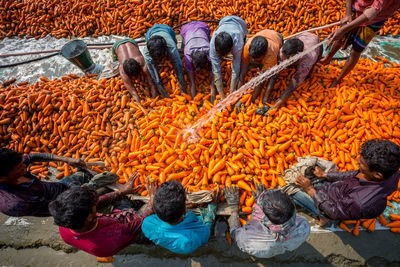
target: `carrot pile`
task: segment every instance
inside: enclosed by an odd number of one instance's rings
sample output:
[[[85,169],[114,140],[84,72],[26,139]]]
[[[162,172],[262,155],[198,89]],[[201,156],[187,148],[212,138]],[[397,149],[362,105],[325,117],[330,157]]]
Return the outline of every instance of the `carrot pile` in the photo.
[[[286,36],[303,30],[328,24],[339,20],[345,15],[345,0],[321,0],[311,1],[303,0],[299,1],[287,0],[256,0],[252,1],[236,0],[184,0],[180,1],[116,0],[89,0],[84,2],[77,0],[56,0],[52,1],[42,0],[23,1],[19,0],[0,0],[0,38],[15,36],[22,36],[42,38],[48,34],[58,38],[78,36],[96,36],[113,34],[129,36],[134,38],[142,36],[152,26],[157,23],[161,23],[174,26],[187,21],[205,19],[218,20],[227,15],[238,15],[247,21],[250,35],[264,28],[276,30]],[[395,36],[400,33],[400,15],[397,11],[385,24],[379,34],[391,34]],[[332,30],[327,29],[320,32],[320,36],[327,36]]]
[[[180,95],[177,82],[169,64],[161,68],[161,75],[172,98],[162,99],[145,98],[140,105],[133,102],[119,77],[97,81],[89,77],[78,77],[72,74],[51,81],[42,76],[41,82],[32,85],[25,83],[0,88],[0,145],[25,153],[46,152],[76,158],[84,158],[88,162],[101,160],[106,162],[105,169],[94,168],[99,172],[106,170],[115,172],[121,177],[119,182],[123,184],[134,171],[140,174],[137,184],[144,184],[146,175],[160,183],[172,179],[178,180],[191,191],[215,188],[218,184],[222,187],[233,184],[240,188],[241,211],[249,214],[254,200],[251,193],[255,183],[262,182],[268,189],[286,184],[280,175],[296,161],[297,157],[309,155],[321,157],[335,162],[340,170],[358,169],[356,158],[362,142],[374,138],[389,139],[400,145],[400,93],[398,89],[400,82],[400,65],[385,60],[373,61],[362,58],[353,71],[338,88],[327,88],[342,68],[336,63],[330,66],[316,66],[311,77],[307,79],[279,111],[272,110],[267,118],[256,114],[257,104],[250,104],[250,95],[245,95],[241,100],[245,107],[237,114],[232,106],[217,114],[211,122],[194,134],[186,130],[214,106],[207,99],[209,80],[202,76],[197,78],[207,91],[200,92],[194,99],[187,95]],[[285,70],[276,84],[272,99],[280,95],[287,85],[294,70]],[[74,171],[69,165],[48,163],[60,171],[56,178],[67,176]],[[44,163],[30,168],[32,172],[42,177],[46,177],[48,164]],[[354,224],[373,228],[372,222],[362,220]],[[391,199],[399,201],[400,192],[396,190]],[[143,95],[144,82],[138,84],[139,93]],[[143,188],[139,194],[148,195]],[[247,78],[255,75],[252,69]]]

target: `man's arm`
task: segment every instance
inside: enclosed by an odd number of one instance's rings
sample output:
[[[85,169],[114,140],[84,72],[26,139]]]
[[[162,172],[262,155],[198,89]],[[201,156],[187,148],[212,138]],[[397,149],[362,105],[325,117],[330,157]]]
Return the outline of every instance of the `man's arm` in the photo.
[[[120,75],[126,88],[131,95],[135,100],[136,102],[140,103],[140,98],[131,80],[125,73],[123,70],[122,66],[120,63],[119,69]]]
[[[176,46],[175,47],[171,49],[170,47],[169,51],[173,67],[177,76],[178,82],[179,82],[180,90],[181,93],[187,93],[186,88],[185,80],[183,72],[183,65],[181,60],[180,55]]]
[[[129,178],[129,179],[121,190],[116,190],[116,191],[105,194],[99,197],[98,201],[96,205],[98,210],[104,207],[117,201],[118,201],[122,200],[123,196],[133,193],[134,191],[138,189],[133,187],[135,181],[138,177],[138,173],[134,172]]]
[[[224,195],[229,208],[231,212],[231,214],[228,220],[228,222],[230,229],[230,230],[231,235],[233,231],[241,227],[241,225],[239,219],[239,192],[237,188],[232,186],[230,186],[224,188]]]
[[[320,211],[330,219],[336,220],[357,219],[357,214],[352,214],[353,210],[348,208],[355,202],[351,195],[347,192],[341,191],[337,188],[329,188],[330,185],[321,186],[316,189],[312,186],[311,181],[302,175],[298,175],[294,183],[300,187],[313,199],[316,206]],[[331,199],[331,195],[336,195],[335,199]],[[331,190],[330,194],[326,194],[328,190]]]
[[[194,77],[194,73],[189,71],[187,71],[188,76],[190,84],[190,89],[192,98],[194,98],[196,95],[196,89]]]
[[[359,172],[360,171],[344,171],[346,172],[334,171],[326,172],[322,170],[319,166],[316,166],[313,171],[314,175],[320,178],[324,178],[331,182],[339,181],[355,177]]]
[[[221,99],[225,98],[221,71],[221,60],[217,54],[215,50],[215,47],[214,38],[212,38],[210,44],[210,55],[212,70],[212,78],[214,82],[215,87],[220,95]]]
[[[352,20],[352,7],[354,0],[346,0],[346,7],[345,16],[341,21],[341,25],[344,25],[351,22]]]
[[[231,83],[230,92],[236,91],[238,87],[239,78],[241,67],[241,60],[242,50],[244,49],[239,49],[235,50],[234,48],[233,53],[232,70]]]
[[[344,25],[338,29],[337,29],[329,36],[330,40],[328,46],[330,46],[334,41],[341,40],[344,35],[350,31],[358,27],[371,19],[376,16],[376,12],[374,8],[370,8],[367,10],[371,10],[369,14],[368,12],[368,17],[365,12],[357,18],[349,23]]]
[[[23,157],[23,160],[24,164],[28,165],[35,162],[41,162],[60,161],[65,162],[72,165],[77,165],[81,164],[84,165],[83,161],[79,159],[75,159],[67,157],[59,156],[54,154],[46,153],[33,153]]]
[[[147,67],[148,66],[144,66],[143,71],[145,78],[147,81],[148,85],[150,89],[151,94],[153,98],[157,97],[158,94],[156,85],[155,84]]]
[[[343,171],[345,172],[334,171],[328,172],[326,176],[327,180],[332,182],[337,181],[345,180],[351,178],[355,177],[358,173],[358,171],[354,171],[354,170],[352,171]]]
[[[150,74],[151,78],[152,78],[153,82],[157,88],[158,92],[160,93],[162,97],[166,98],[167,97],[168,98],[169,96],[162,84],[162,81],[156,64],[154,62],[153,64],[153,59],[151,58],[149,53],[147,47],[144,47],[143,50],[142,54],[145,60],[146,65],[147,69]]]
[[[249,64],[245,63],[244,60],[242,60],[240,70],[239,80],[238,84],[238,88],[240,88],[244,83],[244,78],[248,70],[249,66]]]
[[[214,223],[216,215],[217,206],[215,203],[211,203],[209,204],[208,204],[206,209],[201,208],[201,215],[203,223],[204,224],[209,228],[210,232],[212,231],[212,227]]]
[[[159,72],[157,66],[152,63],[154,62],[150,62],[148,63],[146,62],[148,70],[158,90],[162,97],[167,98],[170,96],[168,94],[162,83],[161,76],[160,78]]]
[[[267,85],[266,91],[263,100],[263,104],[266,105],[266,104],[269,100],[269,97],[273,89],[277,79],[279,75],[279,73],[277,73],[277,74],[271,77],[268,82]],[[262,88],[265,85],[263,84],[259,84],[261,85],[257,86],[253,93],[252,99],[253,103],[258,97],[261,92]]]
[[[301,58],[295,73],[287,88],[272,108],[276,108],[278,109],[284,105],[288,99],[292,94],[301,84],[306,78],[309,73],[312,69],[313,66],[316,62],[312,65],[307,62],[304,62]]]

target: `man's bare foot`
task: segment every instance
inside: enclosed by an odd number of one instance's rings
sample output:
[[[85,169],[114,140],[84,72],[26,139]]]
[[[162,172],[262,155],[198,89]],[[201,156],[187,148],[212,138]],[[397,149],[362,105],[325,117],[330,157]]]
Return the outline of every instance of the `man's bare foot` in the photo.
[[[334,79],[332,83],[329,88],[333,88],[337,86],[339,84],[340,84],[341,81],[337,80],[339,79]]]
[[[322,58],[319,62],[320,64],[325,65],[329,64],[332,59],[331,57],[326,56]]]
[[[316,218],[315,219],[315,223],[320,226],[322,227],[327,224],[330,220],[327,218],[322,217],[318,217]]]

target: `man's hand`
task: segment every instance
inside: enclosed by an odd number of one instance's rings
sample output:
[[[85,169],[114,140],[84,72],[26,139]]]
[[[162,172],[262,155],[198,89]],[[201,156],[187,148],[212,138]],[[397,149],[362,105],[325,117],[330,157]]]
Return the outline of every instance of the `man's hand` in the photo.
[[[261,183],[256,184],[258,183],[255,184],[256,191],[255,193],[252,189],[252,194],[254,198],[254,199],[256,202],[261,193],[265,190],[265,186]]]
[[[219,201],[222,195],[222,191],[218,185],[217,188],[217,189],[213,191],[212,198],[212,202],[210,203],[218,204]]]
[[[237,188],[237,187],[230,186],[224,188],[224,195],[229,208],[230,208],[231,212],[238,212],[239,206],[239,192]]]
[[[320,168],[319,166],[315,166],[314,171],[313,170],[314,175],[318,177],[319,178],[327,178],[327,173]]]
[[[134,183],[138,176],[138,174],[139,173],[135,172],[130,176],[128,181],[120,191],[123,195],[134,193],[137,188],[134,188]]]
[[[341,19],[341,26],[342,26],[351,22],[352,20],[352,16],[350,15],[346,15],[345,17]]]
[[[312,185],[311,181],[305,177],[301,174],[299,174],[294,182],[296,185],[300,187],[312,197],[314,196],[315,190],[313,186]]]
[[[150,177],[150,180],[147,176],[146,179],[146,184],[145,186],[147,191],[150,198],[150,205],[154,205],[153,204],[154,197],[158,189],[158,187],[156,183],[154,181],[152,177]]]
[[[329,40],[328,47],[334,42],[338,40],[342,39],[343,35],[344,37],[345,32],[342,27],[340,28],[339,28],[333,31],[329,37],[327,37],[331,40]]]

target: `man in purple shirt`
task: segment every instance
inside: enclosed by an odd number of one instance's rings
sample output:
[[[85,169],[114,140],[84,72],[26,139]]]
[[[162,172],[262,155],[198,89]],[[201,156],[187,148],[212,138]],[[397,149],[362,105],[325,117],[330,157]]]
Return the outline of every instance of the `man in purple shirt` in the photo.
[[[196,69],[198,71],[204,69],[209,68],[210,60],[209,56],[210,46],[210,38],[211,30],[209,26],[205,23],[200,21],[194,21],[186,24],[182,27],[180,33],[183,39],[185,68],[188,74],[191,90],[191,94],[194,98],[196,94],[196,90],[194,78],[194,73]],[[210,86],[214,86],[213,81]]]
[[[301,175],[297,177],[295,183],[304,190],[292,195],[296,203],[318,214],[317,223],[323,226],[329,219],[336,220],[363,219],[375,218],[384,211],[387,203],[387,197],[395,191],[398,185],[400,174],[398,170],[400,166],[400,147],[394,143],[388,140],[380,140],[374,139],[363,143],[361,150],[361,154],[358,160],[359,166],[359,171],[335,172],[325,172],[316,166],[314,173],[317,177],[326,178],[324,185],[313,188],[310,180]]]
[[[48,208],[49,202],[55,199],[60,194],[72,186],[78,186],[89,181],[91,174],[86,171],[81,170],[76,173],[57,182],[44,182],[40,180],[34,175],[27,171],[27,166],[31,163],[35,162],[58,161],[63,161],[75,166],[81,167],[85,164],[79,159],[73,159],[45,153],[37,153],[24,156],[12,150],[5,148],[0,148],[0,212],[10,216],[50,216]]]

